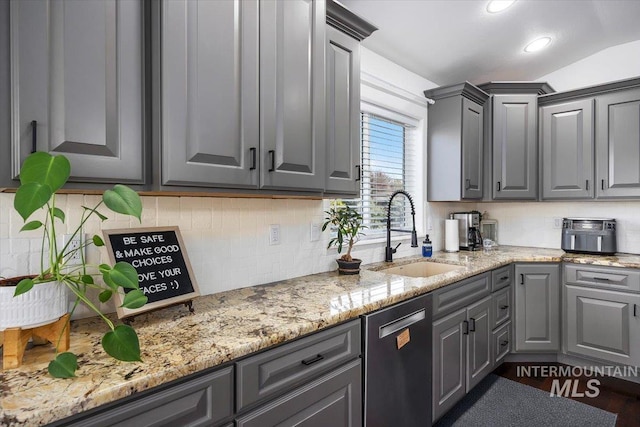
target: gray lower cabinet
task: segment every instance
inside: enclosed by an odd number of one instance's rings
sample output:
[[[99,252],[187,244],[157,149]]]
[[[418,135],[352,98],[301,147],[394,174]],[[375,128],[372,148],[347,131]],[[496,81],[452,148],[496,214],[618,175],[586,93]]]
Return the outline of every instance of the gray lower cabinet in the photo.
[[[433,322],[433,421],[437,420],[449,410],[492,370],[490,341],[491,337],[490,316],[490,297],[485,297],[479,301]]]
[[[481,199],[483,195],[484,111],[483,106],[489,95],[467,82],[462,84],[443,87],[425,91],[425,96],[437,100],[435,104],[429,106],[428,151],[427,183],[428,187],[427,194],[429,201],[453,201],[467,199]]]
[[[328,25],[326,46],[327,52],[327,79],[326,152],[326,175],[325,192],[357,196],[359,192],[361,175],[360,157],[360,45],[359,41]]]
[[[162,390],[84,417],[76,417],[53,424],[77,427],[99,427],[103,426],[134,427],[152,426],[157,427],[164,426],[168,427],[179,426],[215,426],[222,425],[230,419],[233,414],[233,394],[234,382],[233,367],[227,367],[207,374],[201,375],[180,384],[168,387]]]
[[[492,363],[494,367],[497,367],[511,351],[511,337],[512,331],[511,322],[508,322],[492,332],[492,339],[491,343],[492,347],[491,351],[492,357]]]
[[[525,94],[517,95],[500,95],[492,95],[492,131],[493,199],[536,199],[538,194],[537,121],[537,96]]]
[[[542,199],[582,199],[593,198],[595,193],[594,172],[594,154],[593,99],[584,99],[555,105],[544,106],[540,108],[540,130],[542,185]]]
[[[640,87],[633,88],[596,96],[596,156],[598,160],[596,164],[596,176],[598,181],[596,193],[598,198],[635,197],[640,196]]]
[[[534,351],[558,352],[560,347],[560,265],[555,264],[515,264],[514,298],[515,302],[515,350],[521,352]]]
[[[566,285],[566,299],[567,351],[577,355],[590,357],[621,364],[633,366],[640,366],[640,311],[640,295],[608,290],[587,288],[576,286]]]
[[[208,1],[204,0],[153,2],[156,67],[162,71],[156,75],[155,88],[156,104],[161,105],[158,117],[155,139],[160,141],[161,185],[169,185],[242,188],[259,188],[258,158],[259,141],[258,42],[259,20],[257,0]]]
[[[362,405],[361,360],[357,359],[267,404],[243,416],[236,419],[236,427],[292,426],[302,425],[311,427],[315,426],[358,427],[362,426]]]
[[[507,287],[493,293],[491,303],[491,329],[494,329],[506,322],[511,318],[512,287]]]
[[[320,0],[294,0],[286,1],[266,0],[259,3],[260,25],[260,86],[260,148],[259,153],[260,187],[272,189],[301,189],[322,191],[325,184],[325,50],[325,2]]]
[[[145,79],[144,10],[142,1],[26,1],[12,0],[10,4],[10,17],[12,101],[12,174],[15,178],[25,157],[35,150],[67,155],[71,163],[71,181],[143,183],[146,177],[146,105],[144,99]]]

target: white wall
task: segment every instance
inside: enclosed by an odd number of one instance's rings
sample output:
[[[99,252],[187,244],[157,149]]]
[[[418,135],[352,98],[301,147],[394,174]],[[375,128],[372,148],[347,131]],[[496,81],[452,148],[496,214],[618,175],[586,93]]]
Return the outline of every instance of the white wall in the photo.
[[[605,49],[590,56],[553,72],[535,79],[539,81],[546,81],[557,91],[564,91],[587,86],[595,85],[607,82],[640,76],[640,40],[638,40]]]

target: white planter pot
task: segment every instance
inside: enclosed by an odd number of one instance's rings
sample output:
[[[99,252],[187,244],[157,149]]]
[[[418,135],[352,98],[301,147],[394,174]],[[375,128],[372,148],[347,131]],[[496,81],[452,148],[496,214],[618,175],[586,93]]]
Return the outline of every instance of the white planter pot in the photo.
[[[35,285],[31,290],[14,298],[15,286],[0,286],[0,331],[9,328],[19,328],[26,329],[44,325],[55,321],[68,312],[69,307],[67,286],[59,282],[48,282]]]

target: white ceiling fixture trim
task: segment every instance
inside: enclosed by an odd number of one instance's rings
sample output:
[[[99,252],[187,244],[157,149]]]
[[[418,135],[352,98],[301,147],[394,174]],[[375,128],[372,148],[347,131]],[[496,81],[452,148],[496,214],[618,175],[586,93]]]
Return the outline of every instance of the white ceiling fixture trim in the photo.
[[[512,5],[515,1],[516,0],[491,0],[487,5],[487,12],[492,13],[498,13],[506,9]]]
[[[525,52],[530,53],[539,51],[549,46],[552,40],[551,37],[541,37],[529,43],[524,49]]]

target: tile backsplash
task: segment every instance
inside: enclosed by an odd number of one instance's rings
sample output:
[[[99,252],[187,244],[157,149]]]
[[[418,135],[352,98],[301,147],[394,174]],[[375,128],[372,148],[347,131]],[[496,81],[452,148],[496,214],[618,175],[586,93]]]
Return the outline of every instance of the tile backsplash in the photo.
[[[561,240],[561,229],[554,228],[554,219],[566,217],[580,217],[613,218],[617,221],[617,246],[618,252],[640,254],[640,201],[577,202],[537,202],[503,203],[477,203],[476,210],[489,213],[487,217],[498,220],[498,244],[554,248],[560,248]]]

